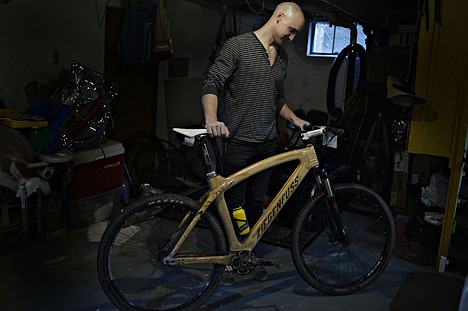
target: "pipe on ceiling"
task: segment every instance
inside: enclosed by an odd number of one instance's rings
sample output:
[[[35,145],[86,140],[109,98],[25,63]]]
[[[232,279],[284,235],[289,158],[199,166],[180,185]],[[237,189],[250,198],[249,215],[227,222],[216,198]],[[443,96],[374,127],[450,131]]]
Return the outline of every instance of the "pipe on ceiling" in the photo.
[[[388,13],[387,2],[382,0],[378,1],[372,0],[361,0],[357,1],[343,0],[320,0],[320,1],[329,5],[346,14],[355,18],[362,23],[369,24],[374,26],[378,26],[382,25],[387,22],[387,17]]]

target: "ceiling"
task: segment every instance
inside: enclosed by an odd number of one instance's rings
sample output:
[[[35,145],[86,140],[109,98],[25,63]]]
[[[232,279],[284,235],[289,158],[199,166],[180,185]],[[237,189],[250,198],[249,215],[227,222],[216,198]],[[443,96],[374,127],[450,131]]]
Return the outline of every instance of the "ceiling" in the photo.
[[[276,5],[283,1],[294,1],[301,6],[307,18],[325,18],[333,23],[354,22],[358,22],[362,25],[373,29],[380,27],[392,27],[396,25],[415,25],[417,18],[417,7],[419,0],[186,0],[205,7],[222,11],[225,4],[230,8],[247,12],[252,12],[252,9],[268,16],[273,12]],[[0,3],[7,3],[12,0],[0,0]]]
[[[417,4],[418,0],[295,0],[302,8],[307,18],[312,18],[319,17],[329,19],[332,23],[339,22],[355,21],[372,28],[391,26],[400,24],[415,24],[417,15]],[[280,0],[187,0],[207,7],[222,9],[223,4],[241,11],[252,11],[252,8],[257,11],[261,11],[264,2],[263,13],[270,15]]]
[[[317,17],[329,20],[333,23],[354,21],[371,28],[382,27],[391,27],[395,25],[411,25],[416,23],[417,15],[417,4],[419,0],[290,0],[300,4],[307,18],[313,18]],[[252,8],[257,11],[269,16],[273,11],[276,5],[284,0],[186,0],[207,7],[222,10],[223,5],[243,11],[252,12]],[[7,3],[12,0],[0,0],[0,3]]]

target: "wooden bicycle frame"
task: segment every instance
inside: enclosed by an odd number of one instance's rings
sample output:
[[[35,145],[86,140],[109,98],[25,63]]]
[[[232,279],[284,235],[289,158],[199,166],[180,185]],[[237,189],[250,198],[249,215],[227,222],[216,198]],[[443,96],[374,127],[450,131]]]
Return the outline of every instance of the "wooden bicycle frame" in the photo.
[[[201,207],[184,232],[180,237],[169,255],[164,261],[169,264],[175,265],[180,264],[206,263],[228,265],[233,254],[242,250],[253,250],[273,221],[278,215],[288,200],[311,169],[318,167],[319,163],[313,146],[285,152],[265,159],[247,167],[227,177],[223,177],[216,174],[208,179],[210,190],[200,199]],[[232,222],[230,213],[224,198],[225,191],[255,174],[272,167],[294,160],[298,161],[296,168],[270,203],[263,214],[252,228],[245,240],[239,242]],[[227,236],[230,254],[217,256],[177,256],[177,252],[200,218],[214,201],[216,203],[217,209]],[[185,218],[182,222],[188,221]]]

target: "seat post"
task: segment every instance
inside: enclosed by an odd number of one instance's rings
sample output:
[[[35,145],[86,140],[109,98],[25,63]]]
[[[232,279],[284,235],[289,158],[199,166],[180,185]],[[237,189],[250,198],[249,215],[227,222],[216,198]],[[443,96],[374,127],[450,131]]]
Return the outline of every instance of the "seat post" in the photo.
[[[204,159],[205,164],[208,171],[207,173],[207,177],[210,178],[217,176],[216,167],[216,163],[212,158],[210,154],[207,142],[208,137],[205,135],[201,135],[203,136],[200,136],[201,143]]]

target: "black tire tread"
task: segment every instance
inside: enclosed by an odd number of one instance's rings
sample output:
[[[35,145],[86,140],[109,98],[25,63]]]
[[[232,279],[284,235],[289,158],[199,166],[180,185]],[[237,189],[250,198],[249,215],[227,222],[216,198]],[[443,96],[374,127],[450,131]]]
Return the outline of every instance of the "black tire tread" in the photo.
[[[335,184],[334,190],[336,194],[342,191],[351,191],[355,193],[359,193],[372,198],[380,206],[378,207],[386,227],[390,231],[385,236],[385,246],[382,252],[382,258],[380,263],[377,268],[370,275],[364,276],[358,283],[352,283],[347,286],[336,288],[322,283],[309,273],[302,258],[302,251],[299,244],[301,229],[308,216],[315,207],[316,203],[326,197],[326,193],[322,192],[317,193],[315,196],[308,200],[297,216],[294,227],[293,238],[293,244],[291,250],[293,261],[298,272],[305,281],[314,288],[324,293],[335,295],[346,295],[354,293],[366,287],[376,280],[383,272],[390,261],[395,241],[395,231],[393,219],[390,209],[386,203],[376,192],[369,188],[359,184],[353,183]]]
[[[99,246],[97,260],[98,276],[102,287],[105,293],[112,303],[121,310],[146,310],[138,307],[134,307],[113,288],[109,276],[109,266],[107,261],[107,257],[110,248],[116,235],[120,230],[122,225],[131,215],[149,208],[156,203],[161,204],[170,204],[183,205],[198,212],[199,205],[195,200],[179,194],[162,193],[156,195],[138,199],[129,204],[126,208],[122,208],[112,219],[103,235]],[[211,272],[214,276],[211,282],[207,285],[202,294],[193,300],[191,304],[182,308],[178,307],[162,310],[197,310],[199,306],[212,296],[217,289],[222,279],[224,267],[219,267],[218,271]],[[219,222],[216,218],[210,211],[206,211],[203,216],[206,220],[218,241],[219,245],[218,253],[227,253],[227,244],[224,232]]]

